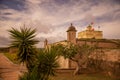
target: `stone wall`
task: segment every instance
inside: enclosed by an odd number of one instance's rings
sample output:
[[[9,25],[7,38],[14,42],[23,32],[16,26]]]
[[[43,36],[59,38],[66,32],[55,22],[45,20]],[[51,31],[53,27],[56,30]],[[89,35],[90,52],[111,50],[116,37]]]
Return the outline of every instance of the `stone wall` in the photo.
[[[110,40],[106,41],[108,40],[97,40],[93,39],[95,40],[77,40],[77,44],[80,45],[86,44],[90,46],[96,46],[100,48],[118,48],[118,45],[113,42],[109,41]]]
[[[61,55],[58,59],[59,67],[61,69],[68,69],[69,67],[69,59],[66,59],[62,56]]]
[[[9,48],[7,47],[1,47],[0,50],[1,53],[8,52],[9,52]]]
[[[120,62],[120,49],[100,49],[98,50],[97,50],[88,57],[90,58],[100,60],[107,61],[116,62]]]
[[[90,59],[89,60],[88,67],[93,70],[96,71],[105,72],[106,74],[107,75],[112,77],[112,76],[116,77],[115,76],[117,77],[120,76],[120,49],[103,49],[105,50],[100,51],[102,50],[98,50],[98,52],[92,53],[91,56],[89,56]]]
[[[91,53],[90,57],[89,55],[88,65],[85,66],[86,68],[88,66],[88,68],[91,68],[95,71],[102,71],[111,72],[111,75],[113,73],[118,75],[119,73],[120,75],[120,69],[119,71],[120,67],[120,49],[101,49],[103,50],[99,49],[93,53]],[[71,68],[75,68],[76,66],[75,62],[72,62],[71,60]]]

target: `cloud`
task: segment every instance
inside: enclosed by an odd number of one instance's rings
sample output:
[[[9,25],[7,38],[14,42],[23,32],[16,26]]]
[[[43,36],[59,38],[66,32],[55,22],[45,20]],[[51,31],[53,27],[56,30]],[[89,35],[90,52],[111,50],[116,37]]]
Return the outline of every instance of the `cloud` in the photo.
[[[118,39],[120,39],[120,34],[119,36],[120,32],[119,30],[120,26],[118,25],[119,23],[119,21],[114,21],[111,23],[112,22],[102,23],[101,26],[101,30],[103,31],[104,37],[105,38]]]
[[[10,40],[9,42],[8,38],[1,36],[0,37],[0,46],[3,47],[8,47],[5,45],[9,45]]]
[[[9,37],[9,35],[7,32],[7,30],[11,28],[11,27],[18,28],[24,24],[28,27],[36,28],[37,30],[37,38],[41,38],[43,39],[48,38],[50,42],[50,43],[66,39],[66,31],[70,24],[71,22],[77,28],[78,32],[82,30],[88,25],[92,22],[96,23],[94,25],[96,29],[98,27],[96,26],[101,26],[101,28],[104,32],[104,37],[109,38],[120,38],[120,36],[117,34],[120,34],[120,33],[118,30],[120,23],[119,24],[120,18],[120,1],[118,0],[10,0],[12,1],[6,0],[1,0],[0,3],[0,28],[1,30],[0,35],[1,37],[3,33],[6,36],[4,37]],[[43,42],[40,42],[40,46],[42,43]],[[110,30],[107,29],[109,28]]]

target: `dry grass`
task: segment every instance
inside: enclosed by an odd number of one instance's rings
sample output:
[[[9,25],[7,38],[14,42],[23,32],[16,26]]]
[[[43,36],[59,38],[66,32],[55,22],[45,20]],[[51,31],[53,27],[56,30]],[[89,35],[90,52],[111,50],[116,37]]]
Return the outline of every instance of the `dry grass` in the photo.
[[[16,64],[18,64],[17,57],[17,53],[4,53],[5,56],[11,61]]]
[[[76,76],[72,75],[72,73],[59,73],[55,76],[50,78],[52,79],[49,80],[120,80],[120,79],[110,78],[112,77],[106,76],[103,74],[83,74]]]

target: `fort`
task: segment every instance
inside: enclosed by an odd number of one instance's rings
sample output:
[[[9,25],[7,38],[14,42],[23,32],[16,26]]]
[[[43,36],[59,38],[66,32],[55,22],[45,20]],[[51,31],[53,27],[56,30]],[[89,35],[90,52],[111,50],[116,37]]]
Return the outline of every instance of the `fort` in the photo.
[[[78,33],[78,37],[76,37],[76,33],[77,31],[75,27],[76,26],[73,26],[72,22],[71,24],[66,32],[67,32],[67,40],[65,40],[57,42],[50,44],[48,44],[48,40],[46,39],[44,42],[44,47],[45,47],[49,46],[53,44],[59,44],[68,45],[69,43],[78,44],[76,45],[81,45],[86,44],[90,46],[96,46],[100,49],[104,49],[105,56],[100,58],[106,61],[112,61],[116,60],[114,59],[117,58],[117,62],[118,61],[120,60],[120,49],[119,51],[120,47],[120,39],[107,39],[103,38],[103,32],[98,30],[96,30],[94,29],[92,24],[88,25],[86,28],[86,30],[79,32]],[[65,59],[61,56],[58,61],[59,61],[61,69],[62,68],[73,68],[75,67],[75,63],[69,60],[70,59]],[[96,54],[99,56],[99,54],[102,54],[100,53]],[[117,56],[117,57],[113,57],[116,56]],[[109,59],[108,57],[109,55]]]
[[[107,39],[103,38],[103,32],[101,31],[94,30],[93,26],[92,25],[88,25],[86,30],[79,32],[78,31],[78,36],[76,39],[76,34],[77,30],[76,29],[72,24],[71,22],[71,24],[67,31],[66,30],[67,34],[67,40],[65,40],[53,43],[54,44],[59,44],[57,43],[66,44],[69,42],[73,43],[74,44],[79,44],[80,45],[87,44],[91,46],[93,45],[97,45],[97,47],[104,48],[118,48],[120,45],[120,39]],[[44,42],[44,47],[50,45],[52,45],[47,43],[49,42],[46,38]]]

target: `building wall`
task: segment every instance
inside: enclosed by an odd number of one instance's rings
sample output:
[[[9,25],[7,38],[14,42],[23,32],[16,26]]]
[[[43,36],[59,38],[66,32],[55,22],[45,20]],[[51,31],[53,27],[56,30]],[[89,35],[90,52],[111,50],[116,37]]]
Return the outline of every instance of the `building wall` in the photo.
[[[103,48],[102,53],[99,49],[98,52],[96,52],[92,53],[89,57],[94,59],[106,61],[116,62],[120,62],[120,49],[104,49]]]
[[[115,43],[109,42],[103,42],[91,41],[77,41],[77,44],[80,45],[86,44],[90,46],[95,46],[96,44],[97,47],[104,48],[117,48],[118,47]]]
[[[61,56],[58,58],[59,68],[63,69],[68,68],[69,68],[69,59],[66,59],[62,56]]]
[[[67,32],[67,41],[71,42],[72,43],[76,43],[76,32],[74,31],[71,31]]]
[[[90,31],[86,30],[86,31],[79,32],[78,35],[78,39],[83,38],[89,38],[102,39],[103,37],[102,31]]]
[[[98,45],[99,47],[106,48],[117,48],[117,45],[113,43],[101,42],[99,42]]]
[[[80,40],[81,39],[77,40],[77,43],[76,44],[78,44],[78,45],[83,45],[83,44],[86,44],[91,46],[94,46],[97,45],[98,47],[100,47],[100,48],[117,48],[117,45],[113,43],[110,42],[107,42],[106,40],[102,40],[102,41],[96,41],[101,39],[94,39],[94,41],[91,40],[90,42],[90,39],[87,40]],[[60,65],[60,68],[64,69],[63,68],[75,68],[76,67],[76,63],[68,59],[64,59],[64,57],[62,57],[62,56],[58,59],[58,61]],[[67,41],[60,41],[60,42],[57,42],[53,44],[56,45],[58,44],[68,45],[69,43]],[[48,45],[51,46],[52,44]],[[104,41],[106,41],[104,42]]]

